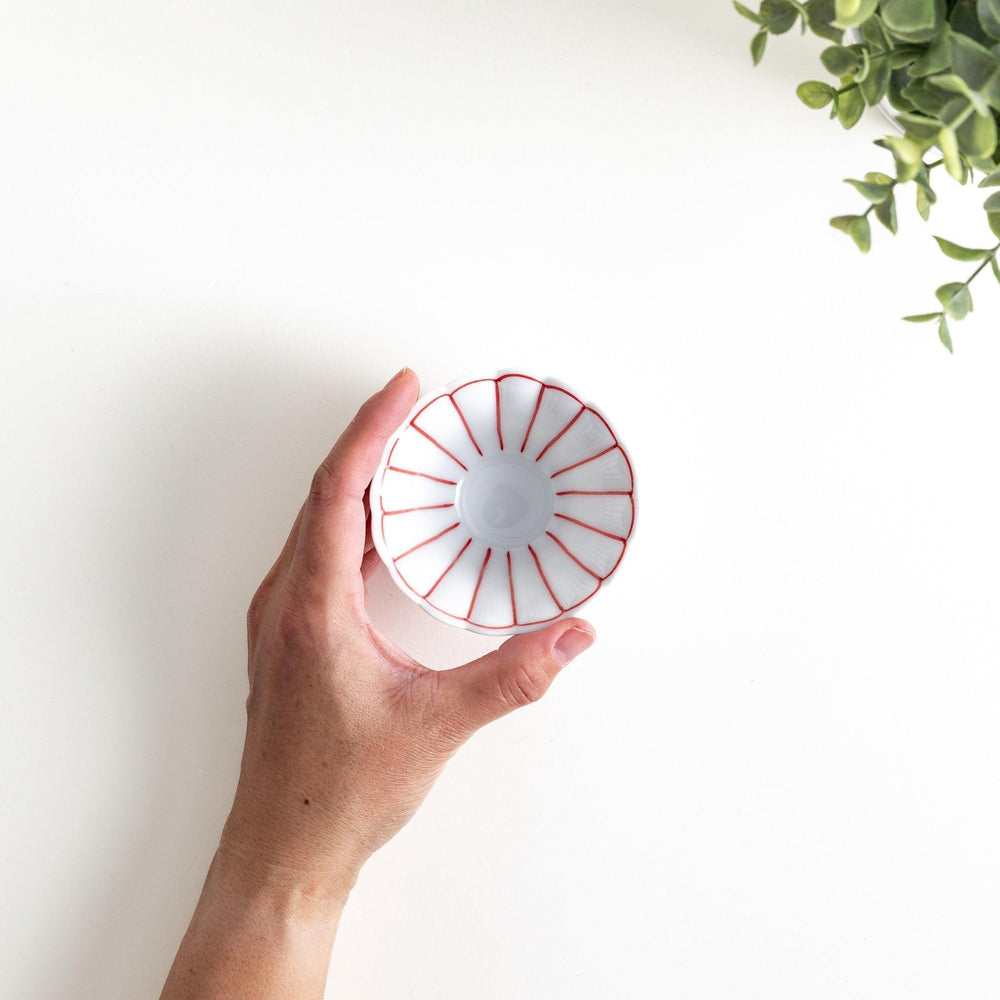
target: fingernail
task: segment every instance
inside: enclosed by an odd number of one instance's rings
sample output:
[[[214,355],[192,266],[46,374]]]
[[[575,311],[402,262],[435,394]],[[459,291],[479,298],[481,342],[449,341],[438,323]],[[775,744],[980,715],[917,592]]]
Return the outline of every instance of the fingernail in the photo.
[[[403,367],[387,382],[384,388],[388,388],[392,385],[400,380],[404,375],[411,370],[407,367]]]
[[[561,665],[565,665],[591,646],[594,640],[594,634],[582,628],[574,626],[562,634],[555,644],[554,652]]]

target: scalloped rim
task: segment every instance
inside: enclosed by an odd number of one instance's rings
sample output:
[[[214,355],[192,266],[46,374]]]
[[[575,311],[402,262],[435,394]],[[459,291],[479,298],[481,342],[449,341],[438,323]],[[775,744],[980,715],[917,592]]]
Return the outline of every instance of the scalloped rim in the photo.
[[[487,636],[506,636],[537,631],[558,621],[575,616],[580,607],[588,603],[609,584],[618,571],[634,537],[638,513],[638,504],[634,463],[614,426],[600,408],[586,400],[568,384],[555,377],[533,375],[521,369],[507,368],[487,374],[458,378],[421,396],[401,423],[388,439],[369,489],[369,505],[372,512],[379,508],[381,499],[381,484],[393,447],[402,434],[420,412],[437,398],[451,393],[471,382],[482,380],[496,380],[506,376],[521,376],[567,392],[600,417],[607,424],[626,460],[632,475],[632,522],[624,542],[622,552],[615,566],[607,576],[602,579],[594,593],[574,607],[545,622],[499,628],[483,627],[440,611],[410,587],[396,569],[392,556],[387,550],[382,532],[375,529],[373,512],[372,517],[372,536],[375,548],[398,589],[431,616],[444,624]]]

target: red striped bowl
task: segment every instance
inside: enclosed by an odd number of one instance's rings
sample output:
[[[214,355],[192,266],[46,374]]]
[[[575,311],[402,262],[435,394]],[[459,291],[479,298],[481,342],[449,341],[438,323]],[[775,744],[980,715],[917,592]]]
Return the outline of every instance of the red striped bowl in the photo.
[[[400,589],[443,622],[486,634],[508,634],[530,631],[571,614],[594,595],[619,567],[632,531],[635,515],[633,465],[605,416],[562,383],[505,370],[488,377],[455,382],[422,398],[388,443],[371,486],[372,533],[376,548]]]

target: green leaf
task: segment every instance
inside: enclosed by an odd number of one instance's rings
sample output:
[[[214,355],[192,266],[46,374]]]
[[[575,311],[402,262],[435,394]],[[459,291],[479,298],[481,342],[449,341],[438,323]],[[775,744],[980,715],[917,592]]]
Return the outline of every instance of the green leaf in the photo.
[[[923,148],[913,140],[907,137],[887,136],[875,141],[875,144],[891,151],[895,161],[898,182],[906,182],[915,178],[922,165]]]
[[[834,217],[830,221],[830,225],[850,236],[862,253],[866,253],[870,250],[871,242],[871,235],[870,224],[865,216],[855,215]]]
[[[941,29],[945,18],[945,0],[883,0],[880,9],[881,16],[887,29],[895,36],[903,41],[915,43],[925,43],[931,41]]]
[[[990,260],[991,268],[997,281],[1000,282],[1000,264],[998,264],[997,258],[994,254]]]
[[[929,204],[934,204],[937,199],[936,194],[931,186],[929,176],[929,172],[925,164],[921,163],[914,180],[917,185],[923,189],[928,199]]]
[[[862,66],[862,58],[850,48],[840,45],[833,45],[823,50],[820,57],[826,70],[835,76],[840,77],[856,72]]]
[[[993,39],[1000,39],[1000,0],[977,0],[977,12],[979,21],[984,31]]]
[[[901,91],[902,96],[913,105],[916,110],[927,116],[938,117],[950,96],[923,80],[917,80],[903,87]]]
[[[895,46],[886,33],[882,21],[878,14],[874,14],[865,21],[860,27],[862,37],[871,49],[877,52],[890,51]]]
[[[996,124],[991,112],[984,118],[970,112],[970,106],[964,98],[956,97],[947,104],[940,114],[942,123],[954,131],[959,151],[967,158],[980,159],[992,154],[996,146],[997,136]]]
[[[890,51],[889,57],[891,68],[895,70],[909,66],[913,64],[920,54],[920,47],[914,46],[902,46],[896,49]]]
[[[918,213],[924,221],[928,221],[932,202],[929,198],[925,188],[918,186],[916,190],[916,201]]]
[[[793,4],[785,0],[762,0],[760,8],[761,16],[766,20],[768,33],[777,35],[785,33],[793,27],[798,16],[798,12]]]
[[[951,70],[965,81],[973,91],[982,91],[990,79],[1000,68],[1000,60],[989,50],[965,35],[952,31],[949,36],[949,45]]]
[[[952,31],[966,36],[984,45],[989,45],[991,40],[981,25],[976,10],[975,0],[947,0],[950,11],[948,18]]]
[[[932,321],[937,319],[944,314],[940,312],[929,313],[905,316],[903,318],[904,321],[914,323],[922,323]]]
[[[766,30],[762,29],[753,37],[750,46],[754,66],[759,64],[764,54],[768,37]]]
[[[957,137],[953,129],[945,125],[940,131],[938,137],[938,144],[942,154],[947,171],[953,178],[961,183],[965,183],[966,175],[965,168],[960,156]]]
[[[902,86],[904,79],[906,73],[901,72],[893,72],[890,76],[889,86],[886,99],[893,108],[903,111],[914,111],[915,109],[912,104],[902,94]]]
[[[866,105],[859,87],[846,91],[840,95],[836,110],[836,117],[845,130],[854,127],[863,115]]]
[[[987,215],[987,220],[991,230],[1000,239],[1000,192],[995,192],[986,201],[983,207]]]
[[[905,129],[907,138],[913,139],[926,148],[935,142],[942,124],[942,121],[925,116],[901,111],[896,117],[899,124]]]
[[[978,186],[981,188],[994,187],[1000,186],[1000,167],[998,167],[984,177],[980,182]]]
[[[893,178],[886,174],[881,172],[867,172],[865,175],[865,180],[870,183],[877,184],[882,184],[893,185]]]
[[[992,154],[984,156],[967,156],[968,163],[971,168],[984,174],[989,174],[996,166]]]
[[[929,78],[928,82],[936,87],[949,92],[963,95],[973,107],[977,115],[992,116],[987,101],[979,92],[972,90],[966,82],[959,76],[955,74],[943,74]]]
[[[896,208],[894,195],[890,194],[884,201],[875,205],[874,209],[874,213],[879,222],[894,235],[898,232]]]
[[[890,181],[890,184],[878,184],[846,178],[844,182],[851,185],[868,200],[874,204],[878,204],[883,202],[891,195],[894,184]]]
[[[835,5],[835,0],[807,0],[807,8],[809,19],[809,24],[813,34],[838,44],[842,43],[844,33],[833,24],[836,18]]]
[[[833,87],[826,83],[819,81],[805,81],[797,87],[796,93],[800,100],[808,107],[815,109],[824,107],[837,99],[837,92]]]
[[[872,60],[870,64],[870,70],[865,79],[858,81],[865,101],[870,106],[874,106],[885,97],[888,89],[891,73],[891,68],[887,59],[881,58],[876,60]]]
[[[953,353],[953,348],[946,316],[942,314],[939,320],[938,333],[941,343],[947,348],[950,353]]]
[[[765,19],[742,4],[737,1],[739,0],[734,0],[734,6],[738,13],[759,26],[765,24]]]
[[[935,294],[947,315],[959,320],[963,319],[973,308],[971,294],[967,284],[958,282],[952,282],[941,286],[937,289]]]
[[[860,26],[875,12],[878,6],[878,0],[835,0],[835,7],[836,19],[833,26],[844,29]]]
[[[964,247],[935,235],[934,238],[945,255],[952,259],[964,262],[983,261],[993,252],[989,249],[973,249]]]
[[[920,58],[910,66],[909,72],[912,77],[917,78],[943,72],[951,67],[951,54],[949,44],[950,31],[945,25],[942,30],[935,38],[926,49]]]
[[[988,113],[985,117],[975,114],[970,117],[957,128],[956,133],[960,149],[964,156],[971,160],[981,160],[992,155],[997,145],[997,125],[992,113]]]

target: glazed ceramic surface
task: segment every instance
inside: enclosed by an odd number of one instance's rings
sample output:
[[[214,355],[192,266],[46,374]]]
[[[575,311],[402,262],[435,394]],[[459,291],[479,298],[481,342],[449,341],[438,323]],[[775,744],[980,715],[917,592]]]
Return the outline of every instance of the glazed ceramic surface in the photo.
[[[441,621],[490,635],[530,631],[570,614],[592,597],[618,568],[627,547],[635,516],[633,466],[615,433],[600,412],[562,384],[516,372],[502,372],[488,377],[457,382],[422,398],[388,443],[371,486],[372,533],[377,550],[401,589]]]

